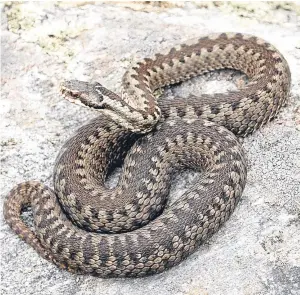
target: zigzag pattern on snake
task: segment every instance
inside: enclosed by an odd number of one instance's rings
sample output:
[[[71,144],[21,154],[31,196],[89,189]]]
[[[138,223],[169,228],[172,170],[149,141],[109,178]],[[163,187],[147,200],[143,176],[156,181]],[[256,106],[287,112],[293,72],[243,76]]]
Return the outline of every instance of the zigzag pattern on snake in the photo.
[[[254,36],[237,33],[221,33],[189,41],[151,59],[145,59],[128,70],[124,75],[121,96],[111,92],[98,83],[93,84],[77,81],[67,81],[62,84],[61,91],[68,100],[99,111],[100,116],[92,120],[78,130],[75,135],[66,142],[57,159],[54,171],[54,190],[38,182],[29,181],[18,185],[8,194],[4,204],[4,218],[12,230],[28,243],[43,257],[72,272],[108,277],[142,276],[157,273],[177,264],[193,252],[229,218],[242,194],[246,181],[246,163],[243,150],[235,135],[246,136],[274,118],[288,97],[291,79],[288,65],[284,58],[272,45]],[[173,100],[156,99],[153,94],[156,89],[172,84],[177,83],[216,69],[234,69],[244,72],[250,80],[242,89],[222,94],[191,96],[187,99],[177,98]],[[186,168],[202,172],[201,177],[197,183],[172,204],[164,209],[168,196],[172,174]],[[105,179],[112,169],[124,161],[122,173],[117,187],[110,189],[105,186]],[[21,210],[27,206],[32,206],[35,230],[31,230],[21,219]]]

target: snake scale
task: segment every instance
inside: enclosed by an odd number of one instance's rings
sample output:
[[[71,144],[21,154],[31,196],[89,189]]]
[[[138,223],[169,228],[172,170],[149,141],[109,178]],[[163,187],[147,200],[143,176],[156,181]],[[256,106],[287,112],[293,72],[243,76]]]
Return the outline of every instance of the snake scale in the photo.
[[[29,244],[42,256],[60,267],[76,273],[86,273],[103,277],[133,277],[158,273],[177,264],[193,252],[229,218],[242,194],[246,181],[246,164],[244,152],[235,135],[246,136],[274,118],[288,97],[291,80],[289,67],[283,56],[269,43],[254,36],[237,33],[219,33],[189,41],[153,58],[147,58],[131,67],[124,75],[121,94],[117,95],[98,83],[89,83],[73,80],[62,83],[61,92],[66,99],[99,111],[100,116],[92,120],[78,130],[75,135],[66,142],[59,154],[54,168],[54,190],[38,182],[30,181],[17,185],[8,195],[4,204],[5,220],[15,233]],[[244,72],[250,81],[240,90],[197,97],[192,95],[186,99],[156,99],[153,93],[156,89],[183,81],[210,71],[220,69],[234,69]],[[202,172],[199,180],[177,200],[165,208],[173,174],[184,169],[191,169]],[[109,188],[104,184],[107,177],[115,167],[123,163],[122,173],[116,188]],[[21,211],[27,206],[33,207],[34,229],[30,229],[21,218]]]

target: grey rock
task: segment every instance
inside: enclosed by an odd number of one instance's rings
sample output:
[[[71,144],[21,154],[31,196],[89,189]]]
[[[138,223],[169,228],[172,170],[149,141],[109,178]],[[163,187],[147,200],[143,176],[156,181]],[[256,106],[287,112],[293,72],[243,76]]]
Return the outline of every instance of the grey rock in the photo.
[[[249,168],[247,185],[240,203],[230,219],[215,235],[186,260],[176,267],[159,275],[138,279],[106,279],[74,275],[59,269],[39,257],[37,253],[13,234],[5,223],[1,213],[1,294],[64,294],[68,295],[93,294],[140,294],[209,295],[272,294],[277,295],[300,294],[300,228],[299,224],[300,206],[300,49],[299,6],[289,2],[251,4],[217,3],[202,4],[169,2],[147,4],[141,3],[47,2],[15,3],[1,4],[2,12],[1,65],[2,85],[0,106],[1,118],[1,206],[6,195],[13,186],[22,181],[35,179],[52,186],[52,171],[56,155],[67,138],[82,124],[98,114],[62,100],[58,90],[60,81],[69,78],[101,82],[113,91],[118,91],[123,73],[134,61],[194,37],[212,32],[235,31],[254,34],[271,42],[284,54],[290,66],[292,74],[291,98],[275,120],[245,140],[243,144],[247,152]],[[175,95],[187,96],[190,92],[195,94],[219,92],[234,87],[241,76],[233,72],[223,71],[203,76],[166,90],[164,95],[171,99]],[[184,173],[175,178],[170,199],[178,197],[198,176],[192,173]],[[26,211],[23,218],[30,223],[31,213]]]

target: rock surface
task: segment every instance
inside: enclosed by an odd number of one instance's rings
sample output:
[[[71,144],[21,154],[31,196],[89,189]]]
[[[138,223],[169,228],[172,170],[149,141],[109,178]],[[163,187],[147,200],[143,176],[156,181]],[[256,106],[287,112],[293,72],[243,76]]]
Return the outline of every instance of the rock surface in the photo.
[[[1,204],[10,189],[19,182],[34,179],[52,185],[51,175],[56,155],[64,142],[79,126],[98,114],[64,101],[59,95],[58,88],[60,81],[69,78],[101,82],[113,91],[118,91],[123,73],[134,61],[194,37],[212,32],[235,31],[254,34],[271,42],[284,54],[290,66],[292,74],[292,87],[289,102],[276,119],[259,131],[244,140],[249,162],[248,182],[241,201],[231,218],[212,238],[180,265],[162,274],[140,279],[105,279],[74,275],[58,269],[38,256],[34,251],[11,232],[1,216],[1,294],[64,294],[68,295],[93,294],[112,294],[211,295],[272,294],[277,295],[300,294],[300,228],[299,224],[300,206],[300,49],[299,5],[286,2],[252,4],[224,3],[181,3],[177,2],[149,3],[107,3],[97,4],[93,2],[59,3],[50,2],[12,3],[2,4],[1,74],[2,98],[0,103],[1,121]],[[198,78],[166,91],[167,96],[181,94],[225,91],[233,86],[238,75],[225,71]],[[187,173],[176,178],[171,194],[178,197],[194,178]],[[24,218],[30,221],[30,214],[25,213]]]

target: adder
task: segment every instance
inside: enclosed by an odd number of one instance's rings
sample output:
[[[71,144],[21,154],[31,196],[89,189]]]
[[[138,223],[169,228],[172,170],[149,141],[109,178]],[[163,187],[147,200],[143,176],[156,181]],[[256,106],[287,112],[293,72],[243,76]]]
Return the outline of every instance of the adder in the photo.
[[[4,216],[8,226],[43,257],[72,272],[89,274],[105,277],[143,276],[160,272],[177,264],[192,253],[228,219],[241,197],[246,181],[246,163],[244,151],[235,136],[246,136],[274,118],[288,97],[291,80],[289,68],[285,59],[271,44],[254,36],[237,33],[219,33],[189,41],[153,58],[147,58],[131,67],[124,76],[120,95],[113,93],[100,84],[77,81],[62,82],[61,91],[66,99],[98,111],[100,115],[83,126],[65,144],[59,154],[54,168],[54,190],[38,182],[30,181],[17,185],[8,195],[4,204]],[[156,89],[186,80],[213,70],[230,68],[244,72],[250,81],[240,90],[197,97],[191,95],[188,99],[176,98],[172,100],[156,99],[153,93]],[[191,169],[202,172],[199,180],[177,200],[165,208],[173,173],[185,169]],[[105,186],[106,176],[118,165],[124,162],[118,186],[112,189]],[[22,220],[21,213],[25,206],[32,206],[34,222],[33,230]]]

